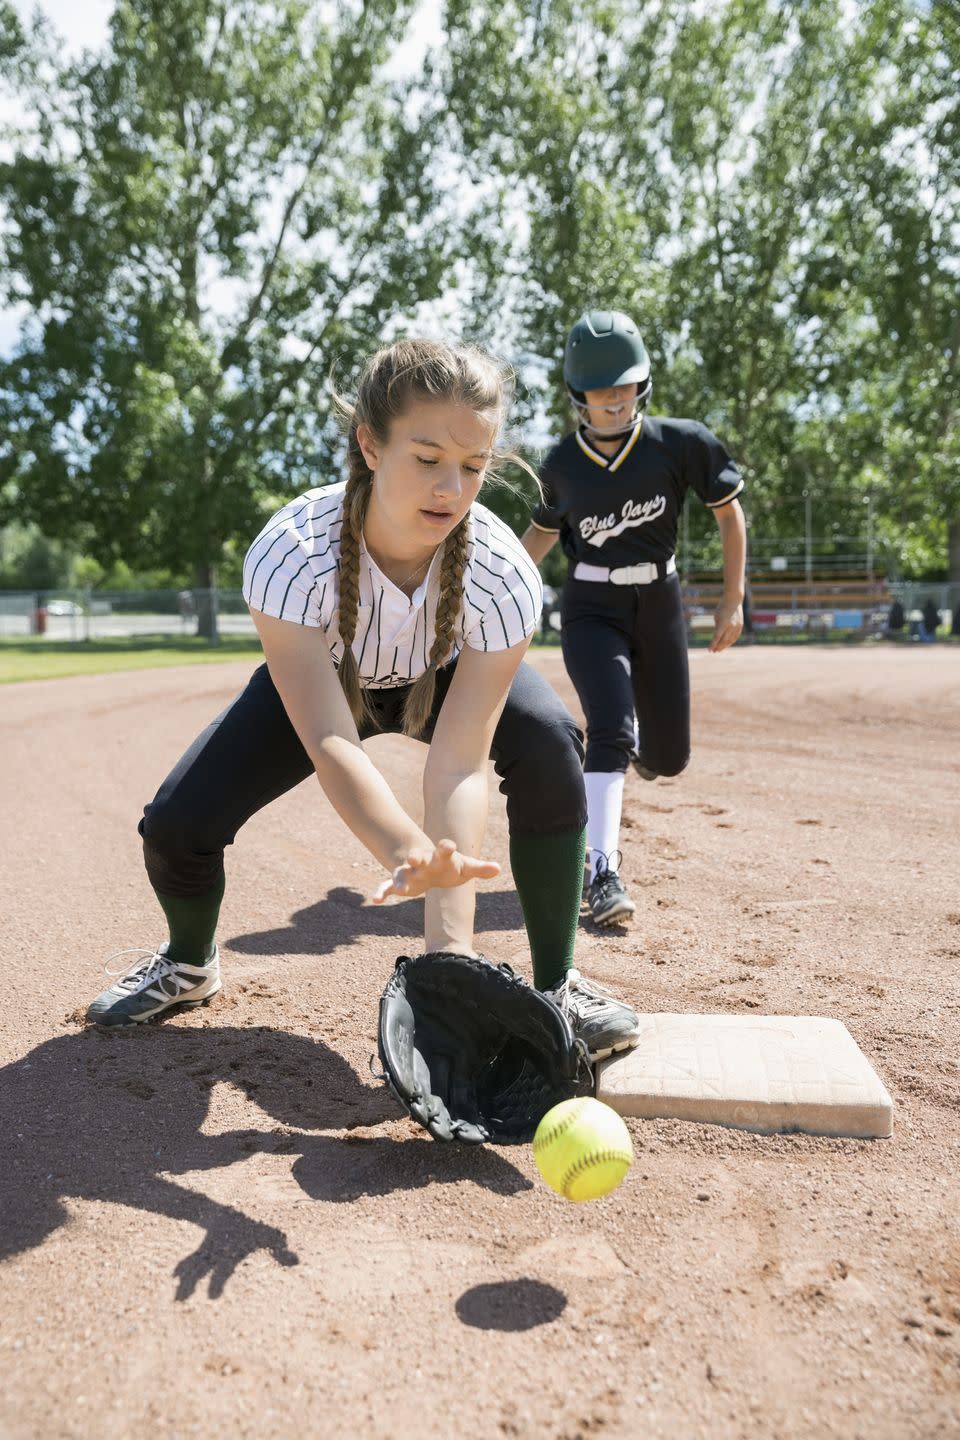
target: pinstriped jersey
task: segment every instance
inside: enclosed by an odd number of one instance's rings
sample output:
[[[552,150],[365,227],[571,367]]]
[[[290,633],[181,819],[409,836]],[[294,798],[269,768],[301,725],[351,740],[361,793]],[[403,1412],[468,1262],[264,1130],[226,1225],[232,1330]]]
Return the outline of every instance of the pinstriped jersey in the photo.
[[[582,429],[564,438],[549,454],[540,473],[545,498],[532,512],[532,522],[537,528],[560,533],[561,546],[570,560],[615,568],[647,561],[666,561],[675,553],[679,518],[688,489],[693,489],[709,508],[717,509],[733,500],[743,489],[743,478],[723,445],[704,425],[692,420],[644,416],[627,436],[617,454],[610,457],[594,447]]]
[[[276,513],[252,544],[244,562],[243,595],[251,610],[325,631],[335,665],[344,652],[338,628],[340,538],[346,481],[308,491]],[[500,651],[520,642],[539,625],[542,608],[542,583],[538,570],[508,526],[484,506],[475,501],[468,514],[468,554],[463,583],[463,601],[454,628],[454,655],[465,646],[482,651]],[[352,646],[363,688],[386,688],[409,684],[426,670],[434,637],[442,561],[442,546],[411,599],[378,568],[361,540],[357,625]]]

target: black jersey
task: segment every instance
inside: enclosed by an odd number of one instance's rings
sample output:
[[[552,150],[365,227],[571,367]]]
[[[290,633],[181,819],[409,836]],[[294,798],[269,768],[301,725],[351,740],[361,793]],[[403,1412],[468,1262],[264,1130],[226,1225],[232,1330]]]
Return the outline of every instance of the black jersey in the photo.
[[[615,455],[609,457],[593,447],[582,429],[564,438],[549,454],[540,473],[545,498],[533,511],[532,522],[537,528],[559,533],[564,553],[572,560],[615,568],[650,561],[667,561],[675,552],[679,518],[688,488],[692,488],[709,508],[717,509],[733,500],[743,489],[743,479],[722,443],[700,422],[644,415]]]

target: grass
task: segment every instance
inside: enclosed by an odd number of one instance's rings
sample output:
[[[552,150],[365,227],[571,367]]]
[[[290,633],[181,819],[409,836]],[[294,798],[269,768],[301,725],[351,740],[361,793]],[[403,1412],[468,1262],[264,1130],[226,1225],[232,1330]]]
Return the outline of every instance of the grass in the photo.
[[[263,653],[257,638],[228,637],[215,647],[196,637],[180,637],[140,635],[135,637],[118,637],[92,641],[0,640],[0,684],[172,666],[218,663],[242,659],[255,660]]]
[[[215,647],[196,637],[156,636],[142,635],[87,641],[47,641],[41,638],[9,640],[0,638],[0,684],[184,665],[209,664],[248,659],[255,661],[263,655],[257,638],[228,637]],[[859,644],[867,638],[862,632],[833,631],[821,636],[764,631],[745,640],[758,645]],[[710,634],[693,634],[690,648],[706,648]],[[533,645],[559,646],[559,634],[553,634],[545,641],[535,634]],[[960,637],[951,637],[940,631],[938,644],[960,645]],[[911,643],[907,635],[884,641],[896,644]]]

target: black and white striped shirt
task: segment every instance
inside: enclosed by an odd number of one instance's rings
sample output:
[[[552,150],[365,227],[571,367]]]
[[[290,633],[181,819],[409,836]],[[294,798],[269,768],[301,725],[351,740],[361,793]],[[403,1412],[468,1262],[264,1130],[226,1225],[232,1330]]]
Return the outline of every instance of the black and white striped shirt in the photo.
[[[310,490],[278,511],[249,548],[244,564],[243,595],[250,608],[280,619],[325,630],[335,664],[344,650],[338,629],[340,536],[345,482]],[[520,642],[538,627],[542,609],[542,584],[539,572],[511,529],[483,505],[474,502],[468,516],[468,556],[463,580],[464,599],[454,629],[454,655],[465,646],[482,651],[500,651]],[[361,542],[358,619],[352,647],[363,688],[386,688],[409,684],[426,670],[434,637],[443,549],[437,551],[424,580],[411,599],[380,571]]]

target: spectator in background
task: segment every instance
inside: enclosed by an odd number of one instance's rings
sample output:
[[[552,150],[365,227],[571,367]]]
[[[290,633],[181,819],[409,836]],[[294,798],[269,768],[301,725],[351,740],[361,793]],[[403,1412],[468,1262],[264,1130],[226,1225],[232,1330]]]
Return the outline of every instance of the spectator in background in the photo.
[[[939,611],[932,598],[928,597],[924,604],[922,611],[922,638],[929,642],[934,640],[940,621]]]
[[[960,637],[960,604],[959,602],[953,614],[951,630],[951,635],[955,637]]]
[[[196,618],[197,610],[193,591],[189,589],[182,589],[178,594],[179,614],[184,626],[191,620]]]
[[[899,599],[895,599],[890,609],[887,624],[887,631],[891,634],[895,634],[903,631],[906,621],[904,607]]]

